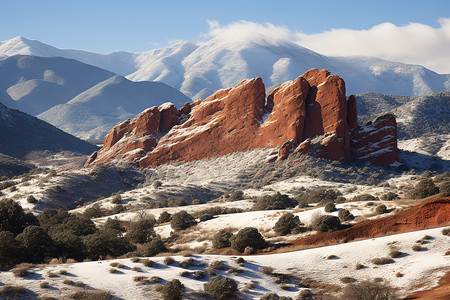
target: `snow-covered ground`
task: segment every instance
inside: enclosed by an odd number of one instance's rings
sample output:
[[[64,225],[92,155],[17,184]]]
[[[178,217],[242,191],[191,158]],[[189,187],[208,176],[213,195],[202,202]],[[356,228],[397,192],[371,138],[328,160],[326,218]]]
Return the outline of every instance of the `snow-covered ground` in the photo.
[[[153,267],[146,267],[140,262],[134,262],[130,259],[120,259],[56,265],[41,265],[32,269],[32,274],[24,278],[16,277],[9,271],[0,272],[1,285],[21,285],[39,294],[61,298],[80,289],[63,283],[67,279],[85,284],[85,289],[99,289],[111,291],[116,296],[123,299],[159,299],[159,295],[154,289],[154,285],[141,285],[133,279],[138,276],[150,277],[159,276],[162,284],[167,280],[178,279],[186,286],[187,292],[203,290],[203,286],[210,276],[198,280],[192,275],[185,277],[180,275],[184,271],[204,270],[210,262],[217,260],[223,261],[228,266],[240,269],[243,272],[235,274],[228,273],[224,270],[216,270],[214,273],[229,277],[238,282],[242,299],[255,299],[270,291],[279,295],[295,297],[303,288],[298,285],[310,279],[326,284],[342,286],[341,278],[350,277],[358,281],[380,278],[395,288],[399,288],[400,295],[404,296],[419,288],[424,289],[437,284],[437,279],[450,270],[450,257],[445,255],[450,245],[450,238],[441,234],[442,228],[436,228],[325,247],[277,254],[244,256],[246,262],[242,266],[236,263],[236,257],[212,255],[193,255],[194,265],[188,269],[181,268],[178,263],[190,257],[173,256],[176,262],[171,265],[166,265],[163,257],[152,257]],[[390,250],[394,245],[404,254],[385,265],[375,265],[370,260],[380,257],[388,257]],[[275,276],[264,274],[260,269],[265,266],[274,268],[274,273],[290,275],[290,279],[283,284],[277,283]],[[431,237],[423,246],[427,250],[413,251],[412,246],[427,235]],[[110,272],[112,261],[125,265],[115,273]],[[50,286],[44,289],[39,286],[45,280]],[[49,277],[49,272],[56,273],[57,277]],[[365,265],[360,269],[356,269],[356,264]],[[334,259],[326,259],[331,255],[336,255]],[[61,270],[66,270],[67,274],[59,274]]]

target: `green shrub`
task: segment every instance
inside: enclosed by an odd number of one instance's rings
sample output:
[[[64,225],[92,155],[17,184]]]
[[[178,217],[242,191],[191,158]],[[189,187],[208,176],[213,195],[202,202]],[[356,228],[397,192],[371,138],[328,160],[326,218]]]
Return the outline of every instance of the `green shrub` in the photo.
[[[377,206],[375,210],[377,214],[385,214],[387,211],[387,207],[383,204],[378,206]]]
[[[84,238],[84,243],[88,252],[88,256],[92,259],[97,259],[101,256],[104,257],[108,256],[117,257],[127,253],[127,252],[135,250],[135,247],[131,244],[127,238],[117,235],[117,232],[113,231],[106,231],[102,230],[94,234],[89,235]]]
[[[23,257],[22,256],[22,250],[19,242],[15,239],[13,234],[8,231],[0,231],[0,269],[12,267],[18,263],[22,261]]]
[[[192,215],[183,210],[179,212],[172,215],[171,226],[175,231],[179,231],[184,230],[188,228],[197,224],[197,223]]]
[[[372,195],[368,194],[363,194],[355,196],[352,199],[352,201],[357,202],[364,202],[372,201],[376,201],[380,200],[376,197]]]
[[[391,201],[395,199],[398,199],[399,197],[396,193],[390,192],[386,193],[381,196],[381,199],[387,201]]]
[[[185,287],[184,286],[178,279],[174,279],[166,282],[161,291],[161,293],[162,299],[167,300],[181,300],[182,298]]]
[[[291,213],[284,213],[278,220],[275,224],[273,229],[277,234],[282,235],[286,235],[290,233],[296,228],[300,225],[300,221],[299,217],[294,215]]]
[[[38,221],[34,215],[30,213],[25,213],[20,205],[14,201],[10,199],[0,200],[0,231],[9,231],[16,235],[22,232],[27,226],[34,225],[38,225]]]
[[[419,181],[413,189],[408,194],[409,197],[413,199],[420,199],[428,197],[436,194],[439,193],[439,188],[437,187],[436,186],[431,178],[423,178],[423,179]]]
[[[253,205],[252,210],[277,210],[289,208],[293,208],[293,207],[297,206],[298,202],[291,198],[287,195],[282,194],[278,192],[279,193],[277,193],[273,195],[266,195],[259,198],[258,202]]]
[[[355,218],[353,214],[351,214],[349,210],[345,209],[340,209],[338,213],[338,217],[341,222],[349,221],[354,219]]]
[[[328,213],[336,211],[336,207],[334,203],[332,202],[330,202],[326,204],[324,208],[325,212],[329,212]]]
[[[25,257],[27,261],[35,263],[39,263],[43,261],[45,257],[49,256],[51,257],[56,254],[56,249],[54,241],[51,238],[41,227],[35,226],[27,226],[22,233],[17,236],[17,239],[21,244],[25,252]]]
[[[33,204],[39,203],[38,202],[38,201],[33,195],[29,195],[27,198],[27,202]]]
[[[157,236],[151,241],[142,245],[142,255],[145,256],[154,256],[160,253],[168,251],[165,245],[159,236]]]
[[[216,277],[211,278],[208,282],[204,284],[204,290],[215,298],[219,300],[232,299],[237,297],[239,291],[237,283],[229,277],[216,276]]]
[[[147,217],[145,218],[141,218],[136,221],[131,223],[129,231],[127,232],[127,236],[132,242],[137,243],[147,243],[151,241],[155,238],[156,234],[153,228],[156,222],[156,220],[152,217]]]
[[[296,200],[300,203],[301,201],[305,201],[308,203],[317,203],[322,204],[330,202],[336,202],[336,199],[340,196],[342,196],[342,193],[340,191],[331,189],[321,189],[317,190],[311,191],[306,191],[300,194],[296,197]]]
[[[335,230],[339,228],[341,224],[339,218],[335,216],[327,215],[322,215],[313,220],[311,225],[313,229],[318,231],[325,232],[332,230]]]
[[[172,215],[166,211],[163,211],[160,215],[158,219],[158,224],[166,223],[171,221],[172,217]]]
[[[231,237],[230,241],[231,243],[231,247],[235,250],[242,253],[246,247],[250,247],[254,249],[261,249],[265,248],[266,244],[265,240],[255,227],[248,227],[241,229],[238,233]]]
[[[104,228],[115,230],[119,232],[124,232],[125,230],[122,226],[121,222],[118,219],[114,218],[107,218],[107,219],[103,225]]]
[[[222,229],[223,230],[219,230],[213,237],[212,244],[213,248],[217,248],[215,249],[230,247],[231,245],[230,240],[233,235],[233,234]]]

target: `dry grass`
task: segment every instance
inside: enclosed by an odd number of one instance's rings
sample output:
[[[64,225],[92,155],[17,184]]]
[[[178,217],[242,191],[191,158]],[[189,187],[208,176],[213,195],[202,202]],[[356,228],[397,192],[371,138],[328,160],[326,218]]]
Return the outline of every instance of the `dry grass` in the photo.
[[[356,270],[359,270],[365,268],[365,266],[359,263],[357,263],[355,267]]]
[[[59,274],[64,275],[68,273],[67,270],[61,269],[59,272]]]
[[[136,272],[141,272],[142,270],[142,268],[135,266],[131,269]]]
[[[428,249],[425,247],[420,246],[422,245],[416,244],[412,246],[412,250],[415,251],[423,251]]]
[[[375,258],[371,260],[372,263],[376,265],[382,265],[389,264],[394,262],[391,258],[387,257],[382,257],[378,258]]]
[[[346,276],[344,277],[343,277],[339,280],[343,283],[347,284],[356,282],[356,279],[355,279],[351,277]]]
[[[142,259],[138,257],[135,257],[131,258],[131,261],[134,263],[139,263],[141,260]]]
[[[108,272],[113,274],[118,272],[119,271],[115,268],[111,268],[108,270],[110,271]]]
[[[26,293],[26,289],[25,288],[21,286],[9,285],[4,285],[4,286],[0,288],[0,293],[1,299],[21,299],[21,295],[25,294]]]
[[[145,267],[151,267],[153,263],[153,261],[149,259],[144,259],[140,261]]]
[[[108,291],[100,290],[88,291],[84,290],[82,291],[78,291],[74,293],[69,296],[70,299],[81,300],[107,300],[112,299],[113,295],[112,293]]]
[[[45,281],[44,281],[40,283],[40,288],[45,289],[49,287],[49,283]]]
[[[268,266],[264,266],[259,269],[263,274],[269,275],[272,275],[274,270],[272,267]]]
[[[26,267],[19,267],[21,268],[16,268],[11,270],[11,271],[14,275],[16,277],[27,277],[25,276],[29,275],[28,268]]]
[[[58,277],[58,274],[55,273],[51,271],[48,271],[47,274],[48,277],[51,278]]]
[[[167,265],[171,265],[176,261],[171,257],[169,256],[164,259],[164,263]]]
[[[390,250],[390,254],[389,252],[390,257],[395,258],[396,258],[400,257],[403,253],[400,251],[399,250],[397,247],[392,247]]]

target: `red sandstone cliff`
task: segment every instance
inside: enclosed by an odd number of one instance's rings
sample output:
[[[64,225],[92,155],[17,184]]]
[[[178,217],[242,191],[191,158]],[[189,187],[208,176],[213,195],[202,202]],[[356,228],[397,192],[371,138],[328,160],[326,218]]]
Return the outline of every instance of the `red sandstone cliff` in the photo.
[[[335,75],[330,75],[329,71],[313,69],[294,80],[286,82],[277,88],[265,99],[265,88],[261,78],[245,80],[233,88],[221,90],[204,100],[189,104],[178,110],[171,104],[149,108],[137,117],[120,123],[113,128],[104,139],[104,146],[98,153],[94,153],[86,164],[110,161],[114,159],[137,160],[141,167],[154,166],[172,161],[190,161],[224,155],[234,152],[269,147],[274,148],[279,147],[278,159],[286,159],[291,152],[304,153],[332,160],[344,160],[352,155],[378,165],[390,164],[398,160],[395,118],[391,116],[381,117],[370,125],[359,128],[357,124],[356,100],[352,95],[346,100],[344,80]]]

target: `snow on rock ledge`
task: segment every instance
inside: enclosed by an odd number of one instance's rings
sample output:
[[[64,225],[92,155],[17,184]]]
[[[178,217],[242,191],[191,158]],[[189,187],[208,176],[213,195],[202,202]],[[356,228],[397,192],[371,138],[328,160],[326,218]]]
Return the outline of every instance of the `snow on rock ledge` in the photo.
[[[285,159],[293,152],[303,153],[332,160],[344,160],[352,155],[377,165],[389,164],[398,160],[395,118],[389,116],[385,122],[377,121],[367,126],[359,128],[357,124],[356,99],[350,95],[348,102],[345,93],[345,84],[342,79],[326,70],[312,69],[296,79],[284,83],[277,88],[265,100],[265,87],[261,78],[243,80],[236,87],[220,90],[205,100],[186,104],[178,110],[170,103],[148,109],[135,118],[120,123],[113,128],[104,139],[104,146],[99,152],[92,155],[85,165],[116,160],[137,161],[141,167],[155,166],[173,161],[191,161],[261,148],[279,148],[278,159]]]

